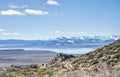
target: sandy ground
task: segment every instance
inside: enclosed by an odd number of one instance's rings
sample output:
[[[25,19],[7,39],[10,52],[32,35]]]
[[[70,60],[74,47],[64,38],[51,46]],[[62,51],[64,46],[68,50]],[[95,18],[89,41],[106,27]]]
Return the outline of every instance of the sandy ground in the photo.
[[[0,51],[0,67],[7,67],[13,65],[23,65],[36,64],[40,64],[50,61],[53,57],[54,59],[54,56],[58,53],[56,53],[49,51],[35,50],[28,50],[24,51]]]

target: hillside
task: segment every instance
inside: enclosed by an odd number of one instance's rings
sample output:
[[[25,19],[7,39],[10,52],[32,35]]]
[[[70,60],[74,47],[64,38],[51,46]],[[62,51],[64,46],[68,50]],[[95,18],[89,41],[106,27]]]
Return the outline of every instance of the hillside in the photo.
[[[120,39],[115,42],[111,44],[107,45],[92,52],[85,54],[84,54],[80,56],[76,56],[63,54],[61,53],[56,56],[53,60],[47,63],[41,65],[37,65],[33,64],[28,66],[12,66],[11,68],[3,69],[0,70],[0,77],[119,77],[120,75]]]

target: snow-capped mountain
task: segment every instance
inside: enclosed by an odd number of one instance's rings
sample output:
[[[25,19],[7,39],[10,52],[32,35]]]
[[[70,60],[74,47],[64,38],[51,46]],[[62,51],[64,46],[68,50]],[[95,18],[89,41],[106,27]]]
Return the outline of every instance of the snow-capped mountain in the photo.
[[[69,48],[73,47],[71,48],[82,47],[100,47],[107,44],[111,43],[120,38],[120,35],[114,35],[110,36],[84,36],[76,37],[72,37],[66,38],[68,37],[62,37],[54,39],[46,40],[17,40],[13,39],[5,40],[0,40],[0,48],[29,48],[33,47],[42,48]]]

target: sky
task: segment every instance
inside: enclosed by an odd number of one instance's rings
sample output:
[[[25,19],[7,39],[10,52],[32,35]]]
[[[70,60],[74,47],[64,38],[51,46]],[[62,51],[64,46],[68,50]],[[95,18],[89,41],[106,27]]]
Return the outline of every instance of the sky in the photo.
[[[46,39],[60,37],[64,36],[65,37],[78,37],[82,35],[106,35],[104,36],[113,35],[120,35],[120,0],[0,0],[0,39],[31,39],[29,40],[36,39]]]

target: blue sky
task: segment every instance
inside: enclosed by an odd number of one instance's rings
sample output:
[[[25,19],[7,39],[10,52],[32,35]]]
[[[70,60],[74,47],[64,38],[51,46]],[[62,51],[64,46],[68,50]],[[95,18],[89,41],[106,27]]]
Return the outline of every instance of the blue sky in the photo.
[[[52,38],[64,36],[68,37],[86,35],[120,35],[120,0],[0,0],[0,39],[37,39]]]

